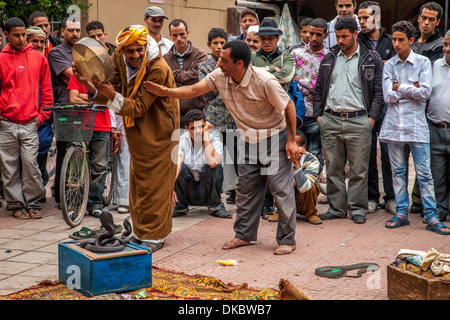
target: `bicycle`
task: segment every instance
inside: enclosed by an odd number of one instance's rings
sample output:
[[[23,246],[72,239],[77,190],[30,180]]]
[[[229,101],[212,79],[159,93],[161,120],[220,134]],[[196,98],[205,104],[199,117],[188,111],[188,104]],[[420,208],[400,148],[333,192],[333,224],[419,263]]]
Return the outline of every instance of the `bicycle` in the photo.
[[[80,224],[86,211],[89,193],[90,172],[87,143],[91,140],[93,132],[96,115],[95,111],[106,112],[100,108],[106,108],[106,106],[90,104],[85,105],[59,105],[44,108],[44,110],[52,110],[54,120],[55,140],[69,142],[61,167],[59,192],[62,214],[65,221],[69,226],[74,227]]]

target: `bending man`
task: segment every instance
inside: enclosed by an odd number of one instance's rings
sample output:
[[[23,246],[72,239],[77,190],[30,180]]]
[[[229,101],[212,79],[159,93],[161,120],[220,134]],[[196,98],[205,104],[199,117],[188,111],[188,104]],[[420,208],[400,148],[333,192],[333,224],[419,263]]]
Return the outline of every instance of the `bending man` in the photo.
[[[240,246],[248,245],[257,238],[257,231],[266,188],[268,184],[278,205],[279,220],[276,238],[278,246],[274,254],[288,254],[295,250],[296,209],[295,204],[292,163],[300,158],[296,143],[294,130],[296,123],[295,105],[273,75],[264,70],[250,66],[251,52],[246,42],[237,40],[226,43],[220,55],[219,68],[209,74],[199,83],[174,89],[145,81],[144,85],[147,90],[159,96],[177,97],[183,99],[195,97],[211,91],[218,92],[234,119],[241,134],[239,145],[239,175],[236,196],[237,213],[234,225],[235,238],[224,245],[223,249],[233,249]]]

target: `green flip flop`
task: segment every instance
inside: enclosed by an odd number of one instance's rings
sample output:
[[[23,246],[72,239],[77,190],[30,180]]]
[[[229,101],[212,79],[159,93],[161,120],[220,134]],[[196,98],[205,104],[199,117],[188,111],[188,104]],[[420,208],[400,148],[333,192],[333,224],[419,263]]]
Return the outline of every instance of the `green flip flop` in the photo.
[[[69,238],[77,240],[89,239],[90,238],[95,238],[99,236],[99,234],[104,233],[103,231],[97,230],[91,230],[91,229],[86,227],[82,227],[79,231],[74,232],[73,234],[69,235]]]

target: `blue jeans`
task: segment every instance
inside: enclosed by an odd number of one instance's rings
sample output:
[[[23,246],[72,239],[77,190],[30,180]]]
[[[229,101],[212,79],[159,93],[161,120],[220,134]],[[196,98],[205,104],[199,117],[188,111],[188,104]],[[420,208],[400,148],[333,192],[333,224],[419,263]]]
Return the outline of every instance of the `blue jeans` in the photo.
[[[221,192],[223,181],[223,169],[222,165],[218,165],[215,169],[206,164],[204,165],[200,174],[200,180],[196,182],[189,168],[184,164],[183,164],[179,175],[175,183],[175,187],[174,189],[176,193],[178,201],[175,208],[176,211],[185,211],[190,206],[207,206],[209,210],[214,211],[220,209],[223,205],[221,201]]]
[[[321,173],[324,165],[323,153],[322,146],[321,137],[321,133],[317,123],[315,119],[310,117],[306,117],[302,127],[299,129],[305,133],[307,141],[306,142],[306,150],[315,156],[319,161],[320,165],[319,174]]]
[[[408,143],[410,147],[414,163],[416,174],[418,180],[424,207],[424,217],[428,225],[439,220],[437,212],[433,179],[430,167],[430,143]],[[397,208],[397,214],[405,219],[408,217],[408,209],[410,201],[407,189],[407,177],[406,175],[408,162],[405,158],[405,143],[399,143],[389,142],[388,144],[393,176],[393,183]]]

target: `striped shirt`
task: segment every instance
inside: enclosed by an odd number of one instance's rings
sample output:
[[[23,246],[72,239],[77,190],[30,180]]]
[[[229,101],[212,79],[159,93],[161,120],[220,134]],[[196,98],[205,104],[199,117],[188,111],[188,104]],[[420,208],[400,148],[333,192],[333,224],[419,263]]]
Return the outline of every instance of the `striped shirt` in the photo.
[[[324,48],[317,52],[313,52],[310,47],[310,43],[305,46],[294,50],[290,53],[294,56],[295,62],[295,70],[296,68],[295,77],[299,77],[298,85],[303,95],[305,106],[305,117],[312,117],[313,113],[313,95],[317,79],[318,72],[320,64],[324,57],[328,52],[328,50]]]

